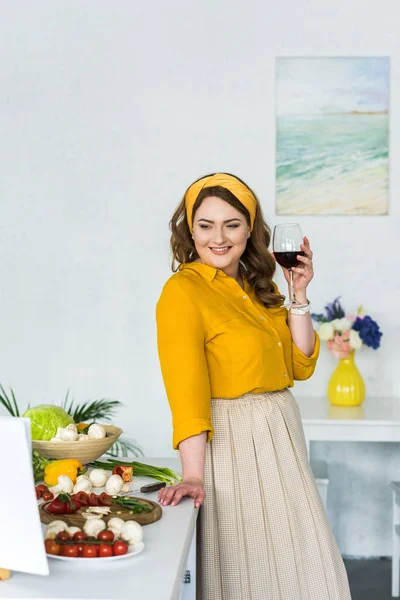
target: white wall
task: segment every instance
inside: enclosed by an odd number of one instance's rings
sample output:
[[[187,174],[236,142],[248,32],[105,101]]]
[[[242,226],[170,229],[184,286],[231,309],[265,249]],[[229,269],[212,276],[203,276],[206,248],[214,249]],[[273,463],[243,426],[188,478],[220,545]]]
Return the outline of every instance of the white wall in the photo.
[[[316,311],[340,293],[348,311],[362,303],[383,329],[382,349],[358,352],[357,361],[371,395],[400,395],[398,341],[400,334],[398,247],[400,172],[396,167],[400,132],[399,94],[400,76],[399,6],[397,0],[382,0],[367,7],[365,0],[245,2],[228,1],[189,3],[183,0],[132,2],[45,0],[10,2],[2,0],[0,30],[0,135],[1,313],[0,383],[13,387],[21,403],[60,402],[69,387],[77,400],[110,396],[127,403],[118,420],[139,441],[148,456],[172,455],[170,419],[156,352],[155,305],[164,282],[170,275],[168,222],[187,185],[200,175],[220,169],[236,173],[256,189],[269,223],[277,222],[274,212],[275,109],[274,100],[274,56],[293,55],[313,56],[386,55],[391,56],[390,177],[390,216],[368,217],[298,217],[315,251],[316,276],[309,293]],[[350,555],[390,554],[390,479],[400,479],[400,451],[396,445],[318,444],[312,449],[316,457],[329,459],[332,497],[342,502],[340,514],[331,504],[330,516],[343,553]],[[295,394],[321,396],[336,362],[323,350],[314,379],[296,386]],[[341,484],[357,475],[350,488]]]

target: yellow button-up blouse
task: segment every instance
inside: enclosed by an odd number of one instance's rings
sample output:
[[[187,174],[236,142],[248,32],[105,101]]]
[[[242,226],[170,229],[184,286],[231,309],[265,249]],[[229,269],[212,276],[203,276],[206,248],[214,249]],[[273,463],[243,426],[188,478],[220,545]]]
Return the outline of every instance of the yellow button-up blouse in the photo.
[[[193,262],[180,264],[178,271],[169,278],[163,287],[156,306],[157,344],[162,375],[172,414],[173,426],[173,448],[177,449],[181,441],[206,430],[208,442],[214,434],[211,419],[211,398],[234,398],[248,392],[256,393],[283,389],[294,385],[294,380],[306,380],[313,374],[320,347],[319,337],[315,332],[315,344],[313,354],[308,358],[292,341],[285,308],[267,308],[257,300],[253,288],[244,276],[244,291],[236,280],[221,270],[202,263]]]

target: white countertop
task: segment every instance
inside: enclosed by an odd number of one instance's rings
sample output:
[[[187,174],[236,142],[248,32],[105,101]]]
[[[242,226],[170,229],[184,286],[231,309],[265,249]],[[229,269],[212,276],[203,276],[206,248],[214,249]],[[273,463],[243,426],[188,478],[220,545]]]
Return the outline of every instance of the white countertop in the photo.
[[[360,421],[367,425],[387,425],[400,424],[400,397],[366,397],[362,405],[357,407],[344,407],[331,405],[327,397],[297,397],[303,424],[319,424],[323,425],[328,424],[341,426],[344,420],[348,424],[355,424],[359,425]]]
[[[129,559],[111,562],[107,566],[96,564],[96,559],[82,559],[82,563],[74,562],[70,564],[49,558],[50,575],[46,577],[13,572],[10,580],[0,581],[0,599],[36,599],[132,600],[177,600],[179,595],[198,512],[194,507],[193,499],[183,498],[178,505],[162,507],[163,514],[160,520],[144,527],[144,538],[145,548],[142,553]],[[163,467],[168,467],[181,474],[181,467],[179,458],[141,458],[134,460]],[[135,488],[152,481],[142,477],[133,479]],[[145,495],[148,498],[157,501],[158,492]]]

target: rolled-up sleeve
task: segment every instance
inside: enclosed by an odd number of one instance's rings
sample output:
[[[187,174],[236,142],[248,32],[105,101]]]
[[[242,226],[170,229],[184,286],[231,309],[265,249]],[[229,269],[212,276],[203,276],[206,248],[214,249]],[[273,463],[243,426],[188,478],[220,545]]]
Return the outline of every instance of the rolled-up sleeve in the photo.
[[[316,331],[315,334],[315,340],[313,352],[308,358],[292,341],[292,356],[293,376],[294,380],[305,380],[311,377],[314,373],[320,349],[320,339]]]
[[[213,433],[213,428],[211,422],[211,396],[209,376],[204,347],[205,341],[203,316],[188,293],[184,291],[178,282],[172,277],[164,286],[156,306],[157,342],[158,353],[163,380],[172,415],[173,431],[173,448],[178,449],[180,441],[207,430],[207,441],[211,440]]]

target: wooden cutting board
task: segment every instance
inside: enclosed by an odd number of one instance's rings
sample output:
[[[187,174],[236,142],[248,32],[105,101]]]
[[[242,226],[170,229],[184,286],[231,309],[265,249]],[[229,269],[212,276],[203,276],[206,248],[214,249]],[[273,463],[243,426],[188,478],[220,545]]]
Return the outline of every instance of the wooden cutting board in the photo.
[[[146,512],[135,514],[130,514],[129,509],[113,503],[110,507],[111,511],[106,516],[98,515],[102,519],[106,522],[113,517],[118,517],[125,521],[129,520],[133,520],[144,526],[158,521],[162,515],[162,508],[158,503],[144,498],[134,498],[152,509],[151,512]],[[82,507],[75,513],[71,514],[55,514],[47,512],[46,508],[51,502],[40,503],[39,508],[40,518],[43,523],[48,524],[55,520],[61,520],[65,522],[70,526],[76,526],[82,528],[87,520],[81,515],[89,508],[88,506]]]

